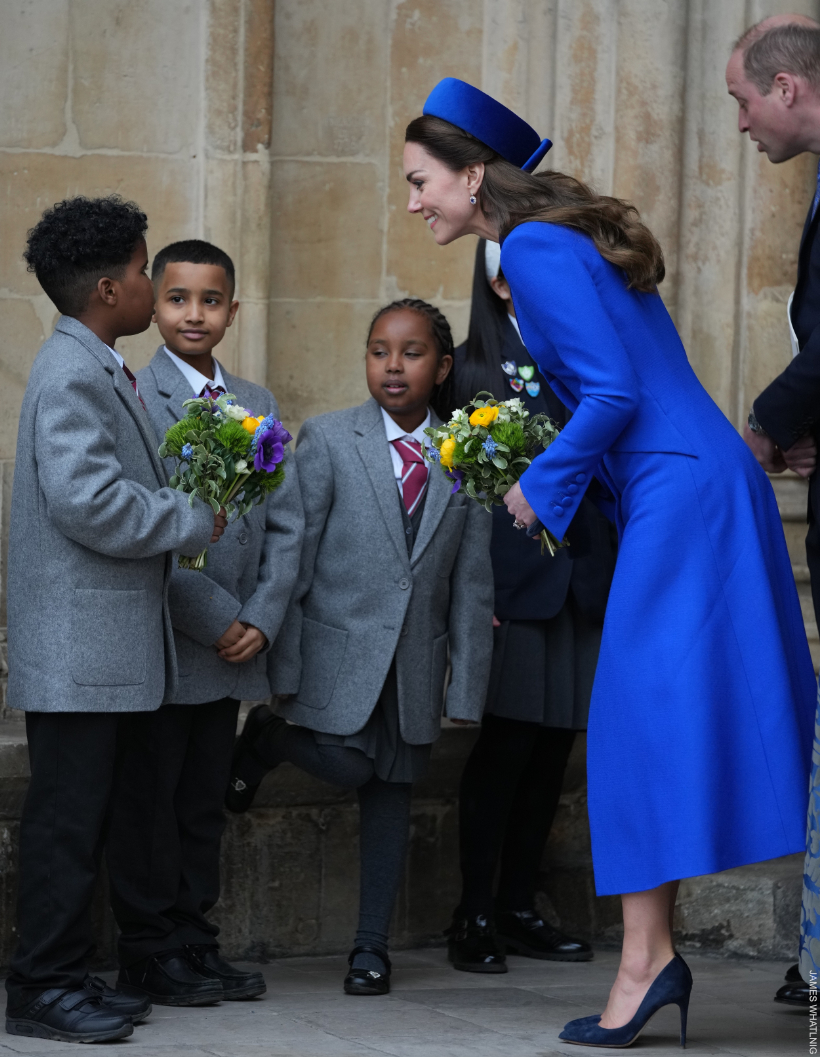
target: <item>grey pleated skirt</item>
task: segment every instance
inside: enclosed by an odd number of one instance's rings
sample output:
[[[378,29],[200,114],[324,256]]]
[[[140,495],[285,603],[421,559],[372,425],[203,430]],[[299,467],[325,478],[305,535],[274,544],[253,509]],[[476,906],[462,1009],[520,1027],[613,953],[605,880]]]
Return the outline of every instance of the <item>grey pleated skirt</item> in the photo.
[[[411,783],[423,777],[428,767],[433,744],[417,745],[408,744],[401,735],[398,705],[397,677],[394,661],[389,670],[381,694],[374,710],[364,727],[351,735],[337,735],[314,731],[315,740],[319,744],[354,748],[362,752],[373,761],[376,775],[383,781],[398,783]]]

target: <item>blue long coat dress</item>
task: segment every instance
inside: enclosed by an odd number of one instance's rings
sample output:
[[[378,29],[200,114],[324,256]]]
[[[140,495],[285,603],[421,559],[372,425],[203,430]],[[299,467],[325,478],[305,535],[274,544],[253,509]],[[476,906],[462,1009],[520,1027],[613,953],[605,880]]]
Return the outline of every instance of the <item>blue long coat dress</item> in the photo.
[[[509,282],[524,342],[558,398],[575,413],[559,437],[520,478],[523,494],[547,528],[561,538],[594,474],[612,492],[620,543],[591,705],[588,736],[588,796],[596,886],[599,895],[648,890],[665,882],[803,851],[816,685],[780,519],[770,482],[740,437],[700,384],[659,294],[628,291],[624,273],[601,257],[590,238],[554,224],[525,222],[504,239],[500,266]]]

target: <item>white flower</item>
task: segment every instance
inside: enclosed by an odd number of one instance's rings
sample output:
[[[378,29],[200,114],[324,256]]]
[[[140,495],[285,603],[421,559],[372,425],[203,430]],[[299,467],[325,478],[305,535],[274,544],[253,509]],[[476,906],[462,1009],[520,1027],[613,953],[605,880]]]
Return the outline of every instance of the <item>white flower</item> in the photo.
[[[243,459],[239,459],[235,464],[235,469],[236,473],[242,473],[246,471],[247,467],[247,462]]]
[[[226,411],[227,417],[233,420],[241,422],[246,418],[249,417],[249,412],[245,409],[235,404],[231,404],[227,406]]]

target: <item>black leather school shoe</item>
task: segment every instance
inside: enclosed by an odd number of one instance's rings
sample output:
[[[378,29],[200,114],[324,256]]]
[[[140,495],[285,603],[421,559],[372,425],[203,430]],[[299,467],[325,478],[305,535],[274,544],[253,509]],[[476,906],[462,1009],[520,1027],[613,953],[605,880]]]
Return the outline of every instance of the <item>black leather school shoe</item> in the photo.
[[[129,1018],[134,1025],[141,1023],[149,1016],[152,1011],[151,1002],[147,995],[133,993],[129,994],[110,987],[105,981],[98,977],[87,975],[84,981],[84,989],[97,995],[103,1006],[115,1013]]]
[[[809,985],[798,976],[797,982],[793,980],[783,985],[776,993],[774,1001],[808,1009],[813,1003],[810,996],[813,992],[816,1001],[817,989],[812,992]]]
[[[96,993],[85,989],[73,990],[53,988],[45,991],[33,1003],[13,1014],[7,1009],[5,1027],[7,1034],[27,1037],[78,1043],[106,1042],[126,1037],[133,1033],[133,1025],[130,1019],[104,1006]]]
[[[785,975],[785,981],[788,983],[794,983],[802,981],[802,977],[800,972],[799,963],[795,963],[794,965],[790,966]]]
[[[183,951],[179,949],[171,949],[154,955],[126,968],[121,968],[117,983],[118,989],[131,994],[136,993],[149,996],[156,1004],[174,1006],[196,1006],[214,1004],[223,998],[223,988],[218,980],[204,977],[191,966]]]
[[[389,957],[382,949],[368,944],[362,944],[355,947],[351,952],[348,958],[348,963],[351,967],[344,980],[344,992],[349,995],[369,996],[384,995],[390,993],[390,978],[392,967]],[[384,963],[386,972],[382,973],[372,970],[353,968],[352,964],[355,957],[362,953],[374,954]]]
[[[485,915],[467,917],[456,914],[451,926],[445,933],[448,937],[448,958],[456,970],[483,973],[504,973],[508,972],[504,950],[500,945],[493,926]]]
[[[503,912],[496,915],[496,929],[499,942],[518,954],[537,959],[573,962],[589,961],[594,957],[590,944],[569,937],[544,922],[534,909],[517,912]]]
[[[185,945],[184,949],[187,960],[194,970],[204,977],[217,980],[223,988],[222,998],[227,1001],[248,999],[260,996],[266,992],[266,985],[261,972],[245,972],[233,966],[219,954],[218,944],[199,944],[197,945]]]
[[[242,731],[235,744],[225,802],[226,807],[233,813],[243,813],[251,807],[257,791],[264,777],[273,767],[259,755],[255,747],[255,742],[264,731],[269,731],[268,737],[275,739],[287,729],[287,721],[274,714],[265,704],[253,707],[248,714]]]

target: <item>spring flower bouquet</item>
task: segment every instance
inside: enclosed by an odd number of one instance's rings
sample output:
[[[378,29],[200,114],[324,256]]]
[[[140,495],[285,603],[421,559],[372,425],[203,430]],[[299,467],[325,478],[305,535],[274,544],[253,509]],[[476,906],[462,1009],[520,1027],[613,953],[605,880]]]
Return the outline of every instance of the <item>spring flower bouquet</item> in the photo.
[[[558,435],[558,427],[545,415],[531,415],[519,397],[499,402],[486,392],[480,392],[466,408],[454,410],[450,421],[438,427],[429,427],[425,431],[432,441],[425,448],[425,456],[431,462],[438,462],[448,478],[454,482],[452,492],[456,492],[463,486],[467,494],[483,504],[489,512],[494,505],[503,505],[503,497],[530,464],[538,448],[546,448]],[[540,533],[542,551],[547,548],[552,556],[564,544],[543,527]]]
[[[177,462],[169,486],[189,494],[191,506],[195,496],[210,504],[216,514],[223,506],[229,518],[244,515],[284,481],[285,473],[282,465],[285,445],[293,438],[282,425],[270,415],[260,419],[237,404],[232,394],[224,394],[217,398],[201,397],[185,401],[186,416],[169,429],[159,450],[160,457],[173,457]],[[199,571],[207,566],[207,548],[194,558],[179,556],[179,567]]]

